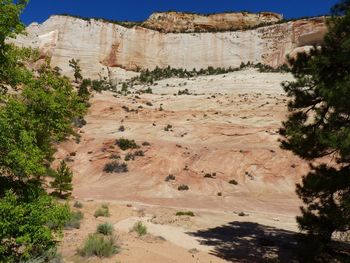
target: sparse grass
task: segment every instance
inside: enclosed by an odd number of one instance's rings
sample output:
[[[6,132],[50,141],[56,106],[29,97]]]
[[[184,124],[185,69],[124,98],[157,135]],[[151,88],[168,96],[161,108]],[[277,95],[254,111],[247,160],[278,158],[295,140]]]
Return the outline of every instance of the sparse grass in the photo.
[[[128,167],[126,163],[120,163],[117,161],[113,161],[108,163],[107,163],[104,168],[103,171],[109,173],[124,173],[128,172]]]
[[[181,191],[185,191],[189,190],[189,187],[187,185],[181,184],[183,185],[178,186],[178,190]]]
[[[105,223],[99,224],[97,227],[97,228],[96,232],[104,235],[112,235],[112,234],[114,230],[114,228],[112,224],[107,222]]]
[[[96,256],[101,258],[104,257],[110,257],[115,254],[118,253],[120,249],[116,243],[116,237],[111,235],[109,236],[105,236],[101,234],[96,233],[94,234],[90,234],[87,239],[86,239],[82,248],[78,249],[78,254],[81,256],[85,257],[89,257]]]
[[[108,217],[110,216],[109,209],[108,205],[102,205],[100,208],[95,211],[94,216],[95,218],[102,217]]]
[[[120,149],[124,151],[128,149],[134,149],[139,148],[139,147],[134,140],[130,140],[122,138],[118,140],[116,140],[116,145],[118,145]]]
[[[135,231],[139,236],[143,236],[147,234],[147,227],[140,221],[139,221],[135,223],[133,227],[133,231]]]
[[[166,182],[171,181],[176,179],[174,175],[170,174],[171,175],[168,175],[165,179]]]
[[[75,208],[79,208],[79,209],[83,207],[83,204],[81,202],[77,201],[75,201],[73,207]]]
[[[176,214],[176,216],[187,216],[194,217],[195,216],[193,212],[191,211],[178,211]]]
[[[69,220],[65,223],[65,229],[79,229],[80,227],[80,223],[84,216],[82,212],[80,211],[72,211],[70,215],[70,216]]]

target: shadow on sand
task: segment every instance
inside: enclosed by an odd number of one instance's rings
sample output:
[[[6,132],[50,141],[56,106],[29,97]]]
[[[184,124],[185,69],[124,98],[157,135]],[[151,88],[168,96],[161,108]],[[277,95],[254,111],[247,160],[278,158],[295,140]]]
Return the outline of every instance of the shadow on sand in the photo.
[[[187,233],[200,239],[201,244],[211,246],[213,247],[211,254],[232,262],[241,262],[245,263],[260,262],[297,262],[294,256],[295,255],[294,251],[296,247],[295,232],[288,231],[258,224],[249,222],[231,222],[229,224],[206,230],[202,230],[195,232]]]

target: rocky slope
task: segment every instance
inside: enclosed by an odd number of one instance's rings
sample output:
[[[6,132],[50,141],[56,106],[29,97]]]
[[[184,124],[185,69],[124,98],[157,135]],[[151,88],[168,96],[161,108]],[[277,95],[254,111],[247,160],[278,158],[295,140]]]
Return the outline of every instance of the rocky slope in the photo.
[[[322,41],[326,28],[324,18],[317,18],[301,20],[261,27],[251,30],[244,30],[221,32],[191,33],[164,33],[138,26],[127,28],[117,24],[92,19],[86,20],[65,16],[52,16],[42,24],[33,23],[27,29],[27,35],[18,37],[14,42],[18,45],[40,48],[43,54],[52,56],[52,65],[60,67],[63,74],[72,75],[72,71],[68,65],[68,61],[72,58],[80,59],[83,75],[96,79],[99,75],[122,78],[126,70],[147,69],[170,66],[175,68],[198,69],[210,66],[219,67],[239,66],[243,62],[264,63],[275,67],[284,64],[286,55],[297,51],[304,50]],[[151,17],[149,21],[156,19]]]
[[[258,14],[244,12],[238,13],[226,13],[207,15],[202,15],[185,13],[175,12],[164,12],[160,13],[153,13],[142,25],[142,26],[162,32],[167,33],[200,32],[219,31],[243,29],[256,26],[263,24],[270,24],[278,22],[282,20],[283,16],[279,14],[269,12],[257,13]]]

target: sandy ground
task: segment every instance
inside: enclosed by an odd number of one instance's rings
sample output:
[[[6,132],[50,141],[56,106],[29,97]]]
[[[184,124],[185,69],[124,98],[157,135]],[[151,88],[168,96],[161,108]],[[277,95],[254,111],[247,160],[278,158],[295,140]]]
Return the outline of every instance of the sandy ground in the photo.
[[[264,262],[263,258],[277,258],[282,262],[288,262],[289,251],[284,242],[290,244],[291,232],[297,230],[295,220],[300,203],[294,192],[295,184],[308,169],[307,164],[290,153],[279,149],[278,130],[287,113],[286,109],[287,99],[280,85],[284,81],[293,79],[289,74],[271,73],[259,73],[252,69],[223,75],[198,77],[189,79],[165,79],[152,86],[153,94],[133,94],[122,96],[107,92],[94,95],[86,120],[88,124],[79,130],[81,137],[80,144],[72,141],[61,144],[56,157],[67,159],[75,174],[73,196],[80,200],[92,200],[86,209],[89,214],[99,202],[108,202],[115,212],[110,219],[114,223],[123,245],[122,253],[115,257],[122,262],[224,262]],[[112,155],[119,155],[123,161],[125,155],[133,150],[122,151],[114,142],[118,138],[134,139],[146,156],[127,161],[129,172],[108,174],[102,171]],[[66,233],[75,245],[63,249],[65,256],[75,262],[85,262],[74,255],[74,250],[86,235],[94,231],[97,223],[93,217],[84,220],[81,230],[77,231],[77,240],[72,233]],[[141,219],[147,224],[150,233],[147,239],[138,238],[127,231],[136,220],[140,220],[139,211],[145,211]],[[195,218],[180,219],[173,215],[180,210],[190,210],[195,212]],[[176,95],[178,91],[189,89],[190,95]],[[189,187],[189,191],[179,191],[178,186],[184,184]],[[165,178],[171,173],[176,179],[166,183]],[[242,211],[250,215],[242,217],[237,214]],[[71,240],[66,235],[63,247]],[[118,131],[121,125],[125,126],[125,132]],[[230,184],[230,180],[236,180],[238,185]],[[135,87],[133,92],[146,87]],[[279,247],[271,239],[278,240]],[[142,146],[143,141],[151,145]],[[199,253],[188,253],[192,249]],[[172,125],[167,131],[163,128]],[[206,174],[214,175],[210,179]],[[125,206],[132,203],[132,208]]]

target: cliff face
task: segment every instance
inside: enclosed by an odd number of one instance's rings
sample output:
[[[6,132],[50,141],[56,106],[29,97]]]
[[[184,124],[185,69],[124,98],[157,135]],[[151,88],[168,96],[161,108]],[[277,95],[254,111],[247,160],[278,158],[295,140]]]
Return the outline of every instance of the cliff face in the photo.
[[[174,32],[178,33],[189,32],[200,32],[232,30],[242,29],[256,26],[262,24],[266,24],[275,23],[281,20],[283,16],[278,14],[265,12],[256,14],[243,12],[239,13],[227,13],[208,15],[208,16],[193,14],[174,12],[167,12],[163,13],[155,13],[151,15],[147,21],[145,21],[142,25],[148,28],[157,30],[164,33],[169,33]]]
[[[313,45],[321,42],[326,31],[325,18],[318,18],[302,20],[262,27],[252,30],[211,33],[163,33],[142,27],[125,28],[119,25],[98,20],[85,20],[64,16],[52,16],[42,24],[33,24],[28,27],[26,36],[18,36],[13,42],[18,45],[40,48],[44,55],[52,56],[52,65],[60,67],[63,74],[72,75],[72,71],[68,65],[68,61],[72,58],[80,59],[83,75],[92,78],[97,78],[98,75],[123,78],[124,70],[147,69],[152,69],[156,67],[165,67],[169,65],[176,68],[196,69],[205,68],[209,66],[220,67],[238,66],[243,62],[264,63],[275,67],[284,64],[286,55],[299,50],[303,50]]]

